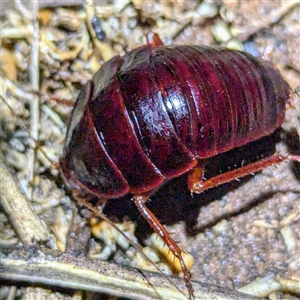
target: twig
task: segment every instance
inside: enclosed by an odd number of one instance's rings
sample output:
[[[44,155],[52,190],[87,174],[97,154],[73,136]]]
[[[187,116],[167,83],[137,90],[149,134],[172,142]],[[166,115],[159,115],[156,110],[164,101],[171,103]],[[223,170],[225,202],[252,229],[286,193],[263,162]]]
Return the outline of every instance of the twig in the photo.
[[[0,278],[17,282],[22,282],[47,285],[58,287],[77,289],[98,292],[102,292],[122,297],[127,297],[133,299],[187,299],[184,295],[168,283],[167,277],[163,277],[157,273],[142,271],[136,269],[118,265],[100,261],[95,261],[81,257],[77,257],[67,254],[57,254],[52,251],[44,249],[42,253],[39,249],[24,249],[7,254],[0,254]],[[195,289],[195,298],[204,300],[208,299],[223,300],[255,300],[262,299],[256,297],[221,288],[212,285],[202,284],[193,280],[193,286]],[[185,284],[183,280],[177,277],[172,277],[172,279],[180,289],[184,289]]]
[[[18,85],[7,78],[5,77],[0,77],[1,78],[2,78],[3,85],[3,89],[2,94],[3,96],[7,94],[6,90],[7,91],[8,89],[13,96],[21,98],[27,101],[31,101],[32,97],[33,97],[33,93],[25,91],[19,86]]]
[[[1,38],[3,39],[7,38],[8,39],[18,39],[25,38],[32,33],[32,29],[31,26],[27,25],[26,26],[22,26],[17,28],[1,28]]]
[[[14,0],[15,7],[17,8],[24,18],[24,19],[29,20],[33,19],[32,18],[31,12],[24,6],[21,0]]]
[[[44,241],[48,240],[50,234],[45,224],[41,221],[36,213],[30,204],[30,202],[26,200],[22,193],[20,191],[15,180],[10,173],[0,157],[0,196],[1,204],[4,210],[8,216],[21,241],[26,245],[31,245],[33,241]]]
[[[15,286],[11,286],[10,289],[9,293],[7,297],[7,300],[14,300],[16,297],[17,287]]]
[[[277,9],[271,12],[269,16],[263,19],[260,23],[255,26],[246,27],[244,27],[248,29],[244,30],[236,28],[232,28],[233,34],[233,35],[237,37],[239,41],[245,41],[251,36],[257,32],[264,28],[267,28],[276,23],[281,19],[292,9],[300,4],[299,0],[291,0],[293,1],[288,1],[286,2],[281,6]]]
[[[39,34],[38,11],[38,1],[32,0],[32,22],[33,30],[32,34],[31,51],[31,63],[29,72],[30,76],[31,86],[33,91],[39,90]],[[39,97],[34,94],[32,100],[30,104],[30,118],[31,116],[30,128],[31,136],[36,140],[38,140],[39,126],[40,122],[40,118]],[[29,182],[32,182],[34,178],[34,168],[36,160],[36,156],[35,145],[31,146],[33,147],[28,152],[28,166],[29,174],[28,176]],[[31,200],[32,197],[32,188],[29,187],[28,191],[28,195]]]
[[[295,109],[296,107],[297,115],[297,119],[298,121],[296,125],[296,129],[299,136],[299,142],[300,140],[300,86],[298,86],[295,91],[295,95],[293,101]]]
[[[87,40],[85,29],[83,25],[82,28],[82,36],[80,41],[74,49],[70,50],[61,50],[46,36],[42,36],[41,39],[41,50],[43,53],[47,53],[49,54],[56,60],[63,62],[67,60],[75,59],[79,54],[83,47],[87,42],[86,38]],[[34,90],[38,92],[38,89]]]

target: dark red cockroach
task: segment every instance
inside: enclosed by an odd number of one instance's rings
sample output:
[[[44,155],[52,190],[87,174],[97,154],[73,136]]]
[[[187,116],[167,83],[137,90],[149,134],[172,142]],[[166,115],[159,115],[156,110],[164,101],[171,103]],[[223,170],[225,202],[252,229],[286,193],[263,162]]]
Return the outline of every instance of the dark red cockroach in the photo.
[[[291,155],[285,156],[278,154],[241,168],[204,181],[203,174],[205,159],[248,143],[270,134],[283,123],[286,105],[291,97],[291,88],[274,66],[247,53],[217,47],[195,46],[164,46],[156,34],[150,34],[146,45],[137,48],[122,56],[117,56],[107,61],[81,91],[75,104],[68,129],[63,156],[60,160],[61,169],[66,182],[70,188],[80,194],[91,194],[102,199],[118,198],[130,193],[139,211],[180,261],[190,299],[193,299],[193,290],[190,280],[190,275],[184,263],[180,249],[157,219],[145,204],[151,195],[168,180],[189,172],[188,183],[191,192],[197,193],[287,159],[300,161],[300,157]]]

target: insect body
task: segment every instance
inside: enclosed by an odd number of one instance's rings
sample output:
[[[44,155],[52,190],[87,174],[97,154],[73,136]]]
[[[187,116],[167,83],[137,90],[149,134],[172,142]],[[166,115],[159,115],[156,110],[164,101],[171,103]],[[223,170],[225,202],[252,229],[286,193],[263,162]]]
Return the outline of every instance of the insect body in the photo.
[[[70,188],[84,194],[90,193],[103,199],[117,198],[131,193],[140,212],[163,239],[175,256],[180,259],[191,300],[193,295],[190,277],[181,255],[181,250],[145,204],[150,195],[168,180],[189,172],[189,185],[192,192],[200,192],[205,189],[247,174],[287,158],[279,155],[240,170],[209,182],[207,187],[203,187],[202,174],[205,159],[258,139],[271,133],[283,123],[286,103],[290,97],[291,89],[279,72],[271,64],[257,59],[246,53],[220,48],[197,46],[163,46],[157,35],[149,36],[148,44],[135,49],[121,57],[117,56],[106,62],[82,90],[77,99],[69,126],[63,156],[60,161],[62,172]],[[290,155],[289,159],[296,159]]]

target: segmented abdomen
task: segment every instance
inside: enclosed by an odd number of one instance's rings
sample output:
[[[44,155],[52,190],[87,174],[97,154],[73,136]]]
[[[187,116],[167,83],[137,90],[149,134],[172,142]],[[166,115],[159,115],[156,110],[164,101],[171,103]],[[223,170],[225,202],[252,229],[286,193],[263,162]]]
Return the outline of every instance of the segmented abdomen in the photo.
[[[79,96],[74,108],[66,140],[64,156],[61,160],[62,169],[67,180],[99,196],[107,198],[119,197],[127,193],[141,194],[157,188],[166,180],[185,173],[196,165],[198,159],[207,158],[245,144],[271,133],[283,122],[285,105],[290,93],[290,88],[276,69],[268,63],[259,60],[246,53],[220,48],[214,48],[199,46],[165,46],[157,47],[147,45],[138,48],[121,57],[115,57],[103,65]]]

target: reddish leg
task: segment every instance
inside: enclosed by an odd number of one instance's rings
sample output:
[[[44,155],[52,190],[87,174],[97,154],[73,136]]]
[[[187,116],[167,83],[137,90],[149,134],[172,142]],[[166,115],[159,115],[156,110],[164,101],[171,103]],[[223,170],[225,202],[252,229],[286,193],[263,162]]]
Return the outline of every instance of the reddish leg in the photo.
[[[189,190],[193,192],[195,184],[196,183],[204,183],[205,181],[204,177],[205,165],[205,160],[200,160],[196,166],[191,171],[188,176],[188,186]]]
[[[138,209],[142,216],[146,219],[149,224],[162,239],[167,245],[173,254],[180,262],[181,267],[184,275],[184,280],[189,293],[189,299],[192,300],[194,299],[194,291],[190,280],[191,278],[190,274],[186,266],[182,256],[182,252],[180,248],[160,222],[155,216],[147,207],[145,203],[149,198],[148,196],[138,195],[133,197],[135,203]]]
[[[149,32],[151,33],[148,33],[147,38],[147,43],[152,45],[155,46],[160,46],[164,45],[160,38],[158,34],[153,32]]]
[[[290,160],[300,162],[300,156],[296,155],[286,155],[276,154],[272,156],[259,161],[237,169],[219,175],[207,180],[203,180],[203,173],[204,169],[198,166],[193,169],[188,178],[188,184],[191,192],[199,194],[206,190],[242,177],[261,170],[265,168],[279,163],[286,160]]]

